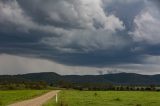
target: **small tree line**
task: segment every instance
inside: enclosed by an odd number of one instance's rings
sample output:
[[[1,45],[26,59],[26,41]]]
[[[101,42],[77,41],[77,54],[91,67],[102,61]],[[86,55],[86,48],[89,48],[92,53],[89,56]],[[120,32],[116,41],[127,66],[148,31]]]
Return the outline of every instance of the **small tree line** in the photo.
[[[95,90],[99,91],[97,90],[102,91],[106,90],[119,91],[160,91],[160,87],[159,89],[157,84],[157,86],[155,85],[120,85],[108,83],[73,83],[65,81],[60,81],[58,85],[59,87],[69,89],[85,90],[92,90],[97,91]]]
[[[24,81],[20,82],[11,82],[13,83],[6,81],[4,81],[0,83],[0,90],[15,90],[30,89],[46,89],[47,87],[47,83],[43,82],[45,81],[30,82],[31,81],[23,82]]]
[[[100,91],[105,91],[109,90],[116,91],[160,91],[160,89],[156,86],[158,85],[142,85],[144,86],[140,85],[120,85],[109,83],[89,83],[91,82],[85,83],[75,83],[67,81],[65,81],[63,80],[52,83],[47,83],[43,81],[25,81],[9,80],[0,80],[0,90],[12,90],[29,89],[49,89],[47,88],[51,89],[56,87],[57,88],[71,89],[82,90]]]

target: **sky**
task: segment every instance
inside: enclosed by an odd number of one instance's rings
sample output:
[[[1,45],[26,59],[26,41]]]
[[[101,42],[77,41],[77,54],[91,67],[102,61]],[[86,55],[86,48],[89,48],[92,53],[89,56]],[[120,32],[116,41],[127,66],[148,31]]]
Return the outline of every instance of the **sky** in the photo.
[[[114,73],[121,72],[145,74],[149,75],[156,74],[160,74],[160,1],[158,0],[0,0],[0,74],[19,74],[41,72],[55,72],[64,75],[76,74],[81,75]]]

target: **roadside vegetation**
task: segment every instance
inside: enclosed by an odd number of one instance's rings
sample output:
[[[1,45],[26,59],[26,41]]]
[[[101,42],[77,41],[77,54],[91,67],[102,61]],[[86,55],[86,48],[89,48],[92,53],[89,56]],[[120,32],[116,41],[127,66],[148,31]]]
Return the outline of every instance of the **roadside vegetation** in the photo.
[[[54,98],[43,105],[45,106],[160,106],[160,92],[148,92],[130,91],[82,91],[68,90],[64,90],[66,91],[61,91],[58,96],[58,103],[55,102],[55,98]]]
[[[0,106],[5,106],[12,103],[25,100],[28,99],[30,99],[41,95],[49,91],[50,90],[11,90],[9,91],[0,91]]]

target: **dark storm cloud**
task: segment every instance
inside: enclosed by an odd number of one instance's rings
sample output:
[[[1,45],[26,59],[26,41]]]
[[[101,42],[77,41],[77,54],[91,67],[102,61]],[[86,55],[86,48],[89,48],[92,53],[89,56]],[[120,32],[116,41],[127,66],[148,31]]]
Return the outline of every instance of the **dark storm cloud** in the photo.
[[[146,55],[159,55],[159,37],[156,36],[158,32],[157,29],[155,34],[152,35],[157,37],[157,43],[152,46],[154,40],[148,37],[150,33],[148,32],[144,32],[142,22],[145,21],[143,16],[146,12],[142,12],[144,8],[148,8],[146,2],[140,0],[130,1],[132,0],[121,0],[118,2],[114,0],[76,0],[78,1],[70,0],[6,0],[2,0],[0,3],[0,52],[3,53],[18,55],[23,56],[29,56],[37,58],[42,58],[47,59],[58,62],[62,64],[73,65],[101,67],[106,66],[111,66],[119,64],[128,64],[141,63],[145,56]],[[154,21],[149,19],[149,25],[154,25],[155,21],[159,21],[159,13],[151,12],[156,8],[149,7],[148,12],[149,16],[153,16]],[[148,35],[139,37],[139,32],[141,32]],[[160,24],[156,24],[156,27],[160,26]],[[138,41],[144,41],[147,43],[140,42]],[[152,31],[149,32],[154,33]]]

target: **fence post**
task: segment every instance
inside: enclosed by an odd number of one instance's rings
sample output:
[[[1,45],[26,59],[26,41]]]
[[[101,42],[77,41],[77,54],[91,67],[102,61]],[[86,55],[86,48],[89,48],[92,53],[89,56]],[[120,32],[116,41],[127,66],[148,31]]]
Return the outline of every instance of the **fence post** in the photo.
[[[58,94],[56,94],[56,103],[58,103]]]

